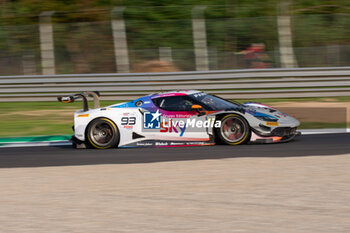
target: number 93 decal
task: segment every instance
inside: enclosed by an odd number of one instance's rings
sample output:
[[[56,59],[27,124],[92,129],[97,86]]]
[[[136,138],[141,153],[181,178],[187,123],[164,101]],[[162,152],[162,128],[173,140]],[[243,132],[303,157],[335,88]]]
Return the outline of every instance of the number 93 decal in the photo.
[[[135,125],[136,123],[136,117],[122,117],[121,120],[121,125]]]

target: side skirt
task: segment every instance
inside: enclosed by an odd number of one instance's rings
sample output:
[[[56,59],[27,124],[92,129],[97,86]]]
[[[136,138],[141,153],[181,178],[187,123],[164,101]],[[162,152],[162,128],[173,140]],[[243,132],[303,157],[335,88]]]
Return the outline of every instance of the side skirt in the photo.
[[[215,145],[215,142],[211,141],[176,141],[158,140],[141,140],[141,141],[130,143],[119,147],[121,148],[140,147],[171,147],[190,146],[204,146]]]

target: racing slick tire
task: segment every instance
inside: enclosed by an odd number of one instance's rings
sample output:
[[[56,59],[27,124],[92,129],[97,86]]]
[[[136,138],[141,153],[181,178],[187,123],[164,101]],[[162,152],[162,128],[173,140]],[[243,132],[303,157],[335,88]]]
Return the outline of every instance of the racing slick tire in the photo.
[[[228,114],[221,118],[221,127],[217,128],[216,129],[216,134],[218,137],[219,141],[223,144],[232,145],[236,145],[243,144],[247,143],[250,139],[251,134],[251,130],[249,125],[247,121],[241,116],[237,114]]]
[[[90,146],[91,147],[99,149],[103,149],[116,148],[118,145],[120,136],[119,131],[117,127],[114,122],[109,119],[105,118],[98,118],[89,123],[86,132],[86,137]]]

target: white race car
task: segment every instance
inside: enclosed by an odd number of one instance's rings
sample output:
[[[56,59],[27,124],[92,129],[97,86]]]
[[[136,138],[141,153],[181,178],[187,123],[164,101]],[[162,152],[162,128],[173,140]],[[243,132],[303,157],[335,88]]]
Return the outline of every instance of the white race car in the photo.
[[[199,91],[175,91],[148,95],[129,102],[115,104],[105,107],[99,107],[99,92],[86,92],[68,96],[58,97],[58,101],[66,103],[73,102],[77,99],[82,98],[85,107],[74,114],[74,135],[72,139],[74,145],[78,148],[94,148],[103,149],[121,147],[161,147],[207,145],[221,144],[236,145],[252,142],[261,142],[266,143],[291,141],[298,134],[296,130],[300,123],[292,117],[274,108],[258,103],[246,103],[242,104],[230,101]],[[94,108],[89,110],[87,96],[94,96]]]

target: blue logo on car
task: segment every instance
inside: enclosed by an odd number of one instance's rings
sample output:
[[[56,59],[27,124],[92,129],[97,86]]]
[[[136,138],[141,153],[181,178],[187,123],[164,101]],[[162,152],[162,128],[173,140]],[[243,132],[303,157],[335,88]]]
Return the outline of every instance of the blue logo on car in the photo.
[[[143,128],[146,129],[160,129],[161,125],[161,112],[160,114],[158,109],[156,112],[144,112],[143,115]]]

